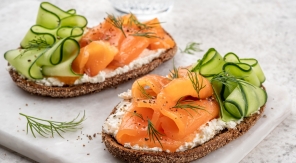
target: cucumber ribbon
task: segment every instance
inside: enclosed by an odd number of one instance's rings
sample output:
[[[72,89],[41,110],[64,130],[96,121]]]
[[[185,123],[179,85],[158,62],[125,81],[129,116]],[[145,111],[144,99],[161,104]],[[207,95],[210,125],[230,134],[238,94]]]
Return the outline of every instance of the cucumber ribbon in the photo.
[[[250,116],[252,113],[256,112],[259,108],[265,104],[267,100],[267,96],[266,91],[261,88],[262,84],[265,80],[265,76],[257,60],[252,58],[241,59],[235,54],[231,52],[226,54],[223,58],[215,49],[211,48],[192,68],[191,71],[196,72],[207,78],[211,81],[212,85],[216,98],[219,103],[220,107],[220,115],[223,121],[228,121],[241,119],[241,118]]]
[[[78,41],[82,36],[87,23],[86,18],[80,15],[76,15],[76,11],[72,9],[65,11],[47,2],[42,2],[40,5],[37,17],[36,24],[31,27],[21,42],[21,49],[10,50],[4,54],[5,59],[21,74],[30,79],[41,79],[47,76],[81,76],[72,71],[71,65],[73,61],[79,53],[80,48]]]

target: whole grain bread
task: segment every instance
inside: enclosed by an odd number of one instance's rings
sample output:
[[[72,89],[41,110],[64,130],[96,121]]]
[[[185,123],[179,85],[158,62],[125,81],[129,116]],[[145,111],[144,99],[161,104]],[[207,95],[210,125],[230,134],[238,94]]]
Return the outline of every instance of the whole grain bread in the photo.
[[[198,159],[205,156],[211,152],[226,145],[233,140],[237,138],[247,132],[257,121],[261,116],[264,110],[265,105],[260,108],[258,114],[256,113],[249,117],[244,118],[242,122],[235,127],[237,128],[229,129],[225,129],[218,134],[214,137],[205,143],[194,148],[181,152],[175,152],[171,153],[163,152],[154,152],[137,150],[126,148],[117,142],[115,138],[112,136],[103,132],[102,135],[102,139],[105,145],[108,150],[114,157],[118,158],[127,162],[136,163],[177,163],[190,162]],[[113,114],[116,110],[116,108],[110,113]]]
[[[10,76],[17,86],[30,93],[43,96],[47,96],[59,98],[65,98],[79,96],[92,93],[98,92],[106,88],[111,87],[115,87],[121,83],[148,73],[164,62],[168,60],[174,56],[177,50],[176,43],[173,48],[168,49],[165,51],[158,57],[152,60],[150,63],[146,64],[139,68],[131,70],[131,71],[108,78],[104,82],[98,83],[85,83],[77,85],[58,87],[60,86],[47,86],[39,84],[31,80],[24,78],[17,72],[12,69],[9,72]]]

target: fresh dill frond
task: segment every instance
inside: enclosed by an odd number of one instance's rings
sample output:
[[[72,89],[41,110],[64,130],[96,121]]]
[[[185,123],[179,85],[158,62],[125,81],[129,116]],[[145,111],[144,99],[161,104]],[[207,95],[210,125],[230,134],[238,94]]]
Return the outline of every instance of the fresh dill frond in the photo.
[[[132,36],[144,37],[149,38],[158,38],[160,37],[155,34],[157,33],[151,32],[138,32],[140,31],[137,32],[129,35]]]
[[[35,49],[39,49],[51,47],[52,46],[48,43],[47,42],[44,36],[40,36],[42,37],[36,37],[36,38],[29,41],[28,43],[29,44],[25,46],[24,49],[29,50]]]
[[[218,82],[222,83],[224,85],[229,86],[230,83],[234,83],[238,84],[237,83],[250,85],[253,86],[253,85],[248,82],[244,80],[243,81],[244,77],[236,77],[231,75],[224,71],[220,73],[213,76],[211,80],[211,83],[215,81]]]
[[[200,90],[201,90],[207,86],[203,84],[203,78],[200,79],[202,79],[201,83],[199,82],[198,75],[196,72],[191,72],[188,70],[187,70],[188,71],[187,73],[189,78],[191,82],[193,87],[197,93],[198,94],[198,98],[200,98]]]
[[[135,110],[132,112],[130,112],[132,115],[137,117],[143,120],[144,121],[145,121],[142,115],[142,114],[137,113],[137,111]]]
[[[157,140],[161,146],[163,148],[162,144],[160,140],[161,140],[161,136],[165,136],[156,129],[155,128],[152,122],[148,119],[147,133],[148,133],[149,138],[150,142],[152,139],[155,144],[155,140]]]
[[[148,94],[144,88],[144,87],[139,84],[137,80],[137,83],[139,87],[140,92],[147,98],[150,99],[154,99],[155,97]]]
[[[113,15],[107,13],[108,16],[107,17],[106,21],[107,21],[115,27],[121,30],[121,31],[126,38],[126,35],[124,31],[123,26],[124,21],[123,18],[122,18],[119,16],[117,17]]]
[[[197,110],[203,110],[209,113],[203,106],[198,105],[194,105],[193,102],[195,101],[191,100],[186,100],[182,101],[183,97],[181,97],[177,102],[175,106],[171,107],[173,108],[182,109],[186,111],[191,117],[193,117],[192,115],[187,109],[193,110],[193,111],[197,112]]]
[[[42,119],[31,116],[26,115],[22,113],[18,113],[23,116],[27,119],[27,135],[29,130],[29,129],[34,137],[36,138],[35,132],[44,137],[48,137],[45,135],[51,135],[51,137],[54,137],[54,133],[57,133],[60,137],[64,138],[63,137],[61,134],[61,132],[72,131],[74,131],[78,129],[81,129],[81,127],[77,127],[85,120],[85,110],[84,113],[81,119],[77,120],[80,115],[80,113],[79,112],[78,116],[71,121],[67,122],[62,122],[47,120]]]
[[[194,52],[198,52],[202,51],[199,46],[200,46],[200,43],[193,42],[189,42],[186,46],[184,50],[180,49],[181,53],[194,54]]]
[[[153,124],[150,120],[151,119],[147,119],[147,133],[150,141],[153,140],[154,144],[156,139],[157,140],[163,149],[163,147],[161,141],[160,142],[161,136],[165,136],[156,129],[155,128]],[[136,110],[133,113],[132,111],[133,116],[136,116],[144,121],[146,121],[143,117],[142,114],[137,113]]]
[[[139,29],[139,31],[143,30],[147,30],[152,28],[155,26],[153,25],[161,24],[162,22],[146,24],[144,24],[139,21],[138,20],[134,14],[130,13],[131,16],[129,17],[128,22],[129,26],[132,26],[134,23]]]
[[[174,58],[173,61],[173,70],[170,70],[170,74],[171,72],[170,77],[172,79],[179,78],[179,75],[178,68],[176,68],[174,62]]]

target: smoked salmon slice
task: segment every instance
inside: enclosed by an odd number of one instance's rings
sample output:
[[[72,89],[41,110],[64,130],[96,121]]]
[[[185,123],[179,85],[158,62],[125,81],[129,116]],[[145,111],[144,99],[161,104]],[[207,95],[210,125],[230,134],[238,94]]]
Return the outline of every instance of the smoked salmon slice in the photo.
[[[107,65],[111,62],[118,51],[118,49],[111,45],[107,42],[101,41],[94,41],[87,45],[88,46],[83,47],[78,56],[73,62],[72,67],[75,72],[80,73],[84,72],[85,73],[90,76],[94,76],[98,74],[98,72],[106,68]]]
[[[196,73],[191,73],[180,78],[168,79],[168,78],[156,75],[147,75],[135,81],[132,87],[132,105],[131,105],[128,113],[124,116],[116,137],[117,141],[122,144],[128,143],[132,146],[137,145],[141,147],[147,147],[152,148],[157,147],[174,152],[182,145],[186,142],[191,142],[199,131],[200,126],[204,125],[209,121],[219,116],[219,106],[217,101],[213,97],[213,91],[209,81]],[[198,93],[193,85],[193,83],[202,85]],[[148,132],[152,125],[155,130],[154,137]],[[192,76],[199,80],[196,82],[192,82]],[[149,94],[150,96],[143,95],[143,89]]]

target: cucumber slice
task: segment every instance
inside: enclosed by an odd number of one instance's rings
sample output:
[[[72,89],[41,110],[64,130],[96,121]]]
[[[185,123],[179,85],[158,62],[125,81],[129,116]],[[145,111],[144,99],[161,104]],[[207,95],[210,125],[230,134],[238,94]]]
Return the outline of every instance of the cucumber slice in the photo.
[[[246,110],[246,114],[243,116],[248,116],[252,113],[258,110],[259,106],[258,96],[255,91],[255,89],[256,87],[252,85],[248,84],[241,84],[242,88],[243,93],[244,92],[246,99],[247,106]]]
[[[71,66],[73,61],[76,57],[77,56],[73,55],[67,60],[66,61],[59,64],[55,66],[43,66],[42,69],[42,74],[45,76],[55,76],[72,77],[77,77],[82,75],[77,74],[73,71]]]
[[[237,120],[236,118],[235,118],[225,110],[225,108],[223,104],[223,102],[220,97],[219,94],[220,94],[219,89],[220,88],[222,87],[218,86],[222,84],[216,81],[214,81],[212,82],[212,86],[214,93],[215,97],[219,104],[220,108],[220,116],[222,120],[228,122],[226,121]]]
[[[82,76],[77,74],[72,70],[71,66],[73,61],[77,56],[79,53],[79,44],[75,39],[71,38],[64,38],[58,42],[50,49],[43,54],[38,61],[37,60],[38,65],[42,65],[42,74],[46,76],[66,76],[70,77],[77,76]]]
[[[57,32],[57,37],[58,35],[61,39],[64,38],[71,36],[71,37],[76,39],[78,42],[83,34],[84,30],[81,28],[64,27],[62,27],[60,28],[59,28]]]
[[[34,25],[36,26],[32,26],[30,30],[27,33],[24,38],[20,43],[22,48],[31,48],[29,47],[33,44],[31,43],[35,43],[39,42],[39,46],[42,41],[43,46],[47,46],[47,47],[52,45],[56,42],[56,38],[55,36],[56,30],[50,30],[38,25]]]
[[[27,50],[25,49],[20,50],[18,49],[9,51],[4,54],[5,59],[20,73],[26,77],[30,79],[41,79],[45,76],[51,76],[52,73],[55,76],[81,76],[72,71],[71,65],[73,61],[79,53],[79,43],[75,39],[67,37],[61,40],[56,43],[52,48],[34,49]]]
[[[86,27],[87,23],[87,21],[85,17],[78,15],[71,15],[73,16],[66,17],[62,19],[61,18],[60,25],[62,27],[68,26],[73,27],[78,27],[82,28]]]
[[[14,49],[16,50],[11,50],[7,51],[4,55],[4,57],[9,63],[13,61],[17,56],[25,52],[25,49]]]
[[[245,114],[248,106],[246,100],[245,92],[243,90],[241,85],[239,83],[236,87],[226,99],[224,102],[224,106],[226,111],[230,114],[237,119],[238,119],[242,118]]]
[[[229,62],[225,64],[224,63],[223,70],[226,72],[235,77],[240,78],[254,85],[259,87],[261,85],[260,81],[250,65],[243,63],[235,63]]]
[[[51,66],[59,64],[64,61],[71,57],[69,56],[75,55],[75,57],[78,50],[79,52],[79,45],[77,41],[71,38],[64,38],[57,42],[54,46],[44,53],[38,61],[37,60],[38,65],[47,66]]]
[[[229,81],[226,81],[226,85],[225,83],[222,87],[222,91],[221,94],[222,100],[225,100],[237,86],[237,83]]]
[[[74,13],[72,9],[71,12],[66,12],[62,10],[56,6],[50,3],[46,2],[42,2],[39,9],[36,22],[37,25],[40,25],[50,29],[56,28],[59,26],[60,22],[60,20],[66,17],[68,17],[75,14],[75,11]]]
[[[225,62],[224,61],[221,55],[213,48],[212,48],[210,49],[209,49],[207,53],[206,53],[202,59],[191,71],[195,72],[199,70],[199,72],[202,76],[207,77],[211,77],[218,73],[222,72],[222,68]]]
[[[240,59],[240,62],[248,64],[251,66],[252,66],[253,69],[261,83],[262,84],[266,79],[264,74],[260,66],[260,65],[256,59],[251,58],[247,58],[245,59]]]
[[[230,52],[226,54],[223,58],[225,62],[228,62],[239,63],[240,61],[238,56],[232,52]]]
[[[22,50],[23,51],[16,50],[10,51],[5,54],[6,57],[10,64],[20,73],[26,77],[32,79],[42,79],[43,77],[42,72],[41,74],[40,67],[36,64],[36,60],[47,50],[45,49],[35,49],[33,50],[28,51]]]

